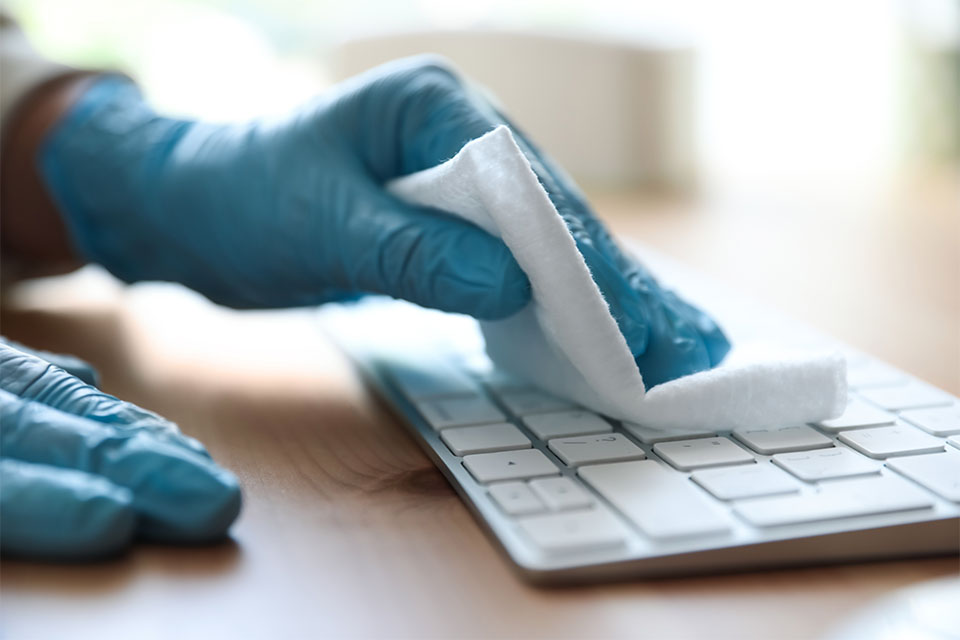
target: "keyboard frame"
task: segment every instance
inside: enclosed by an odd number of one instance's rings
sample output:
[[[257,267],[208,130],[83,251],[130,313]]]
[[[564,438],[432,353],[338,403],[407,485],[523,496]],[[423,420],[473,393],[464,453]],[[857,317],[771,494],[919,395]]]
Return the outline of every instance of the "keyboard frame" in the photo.
[[[438,467],[506,559],[525,581],[543,586],[656,577],[735,572],[782,567],[832,564],[886,559],[957,554],[960,549],[960,507],[926,490],[934,500],[934,508],[782,526],[764,529],[754,528],[730,512],[732,533],[659,542],[647,538],[568,467],[487,389],[483,391],[509,416],[507,421],[517,426],[560,469],[560,474],[572,477],[635,533],[627,545],[620,548],[553,556],[541,553],[528,541],[511,516],[507,516],[447,446],[388,373],[389,368],[405,362],[442,361],[461,356],[449,347],[459,344],[457,334],[466,319],[451,315],[451,334],[437,337],[436,345],[430,340],[404,340],[394,325],[395,312],[422,314],[437,323],[438,312],[413,309],[411,304],[385,299],[373,299],[354,305],[331,305],[320,310],[320,326],[357,366],[364,379]],[[732,305],[739,305],[754,322],[766,323],[783,330],[796,331],[852,354],[854,350],[832,339],[828,339],[728,293],[719,294]],[[676,474],[691,475],[673,468],[616,421],[607,419],[615,428],[640,447],[650,460],[656,460]],[[733,441],[752,453],[758,462],[771,458]],[[476,346],[476,336],[464,335],[463,344]],[[729,504],[711,497],[711,502],[731,511]],[[884,467],[880,473],[904,478],[897,473]],[[836,442],[840,433],[820,432]],[[718,435],[733,439],[730,432],[717,431]],[[672,275],[676,265],[668,264]]]
[[[486,485],[478,483],[462,464],[462,458],[455,456],[387,373],[388,361],[366,359],[356,362],[367,381],[452,485],[474,516],[522,578],[534,584],[568,584],[610,580],[746,571],[766,568],[854,562],[890,558],[933,556],[955,553],[960,549],[960,507],[936,496],[936,509],[875,515],[776,528],[740,541],[726,535],[691,538],[673,543],[651,543],[648,549],[633,542],[623,548],[552,557],[538,555],[512,520],[490,498]],[[558,465],[561,475],[571,476],[599,501],[606,502],[585,483],[521,423],[508,413],[509,420],[531,438],[532,444]],[[623,433],[644,450],[648,458],[659,461],[675,472],[690,476],[690,472],[676,471],[654,453],[651,445],[644,445],[614,421],[614,431]],[[609,507],[630,529],[636,529],[613,508]],[[752,451],[758,461],[771,458]],[[881,473],[900,476],[885,468]],[[730,437],[728,431],[717,434]]]

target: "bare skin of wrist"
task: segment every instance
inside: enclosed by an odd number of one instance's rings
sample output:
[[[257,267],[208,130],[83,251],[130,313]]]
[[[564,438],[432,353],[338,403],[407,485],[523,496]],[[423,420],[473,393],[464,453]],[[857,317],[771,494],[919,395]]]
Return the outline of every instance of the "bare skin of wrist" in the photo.
[[[37,158],[39,147],[52,128],[87,89],[96,76],[90,73],[78,72],[55,78],[37,87],[18,103],[4,129],[0,154],[0,250],[3,260],[4,280],[69,272],[83,265],[83,260],[74,253],[63,219],[38,173]]]

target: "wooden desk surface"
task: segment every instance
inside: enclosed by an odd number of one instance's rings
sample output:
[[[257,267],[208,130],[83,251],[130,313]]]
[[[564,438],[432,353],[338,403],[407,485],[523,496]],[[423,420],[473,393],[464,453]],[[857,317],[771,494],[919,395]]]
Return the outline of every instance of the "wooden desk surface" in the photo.
[[[550,590],[528,587],[514,576],[437,470],[400,427],[364,390],[347,362],[320,337],[306,312],[235,312],[219,309],[178,288],[152,285],[123,289],[94,272],[20,286],[5,293],[2,322],[4,334],[37,347],[78,354],[99,366],[106,390],[164,414],[206,443],[219,462],[239,474],[246,502],[230,543],[200,549],[141,545],[116,561],[66,566],[7,560],[2,563],[2,630],[8,638],[289,637],[652,637],[816,638],[865,605],[899,587],[958,572],[957,558],[911,560]],[[960,394],[960,196],[956,180],[915,182],[880,202],[773,198],[705,205],[627,196],[601,196],[594,200],[615,227],[951,391]]]

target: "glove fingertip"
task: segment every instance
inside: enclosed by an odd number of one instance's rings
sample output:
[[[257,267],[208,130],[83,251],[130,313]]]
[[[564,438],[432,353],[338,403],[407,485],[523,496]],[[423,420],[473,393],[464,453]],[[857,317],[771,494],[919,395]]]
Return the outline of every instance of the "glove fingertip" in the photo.
[[[731,344],[727,336],[721,327],[709,314],[684,300],[672,291],[665,291],[664,296],[680,316],[684,317],[695,326],[704,344],[708,355],[710,368],[715,367],[721,363],[731,349]]]
[[[198,513],[194,527],[194,539],[201,541],[210,541],[220,539],[226,536],[229,529],[239,515],[242,507],[242,493],[239,483],[233,474],[221,469],[217,474],[217,484],[214,489],[210,491],[204,509]]]
[[[205,461],[197,460],[198,464],[182,478],[182,485],[169,495],[155,492],[150,497],[142,496],[141,519],[139,533],[146,538],[175,543],[199,543],[216,541],[225,537],[230,527],[237,518],[242,508],[242,493],[239,483],[233,474]]]
[[[711,368],[718,366],[731,351],[732,346],[729,340],[723,331],[718,326],[715,331],[703,335],[704,343],[708,353]]]

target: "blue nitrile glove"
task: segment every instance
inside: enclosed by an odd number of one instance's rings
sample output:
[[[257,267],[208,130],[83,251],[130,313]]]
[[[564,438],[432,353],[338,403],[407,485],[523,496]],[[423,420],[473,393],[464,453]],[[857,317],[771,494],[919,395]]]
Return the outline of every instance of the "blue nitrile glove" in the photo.
[[[223,537],[240,511],[241,495],[235,476],[217,466],[199,442],[181,434],[175,425],[157,415],[103,393],[60,368],[30,354],[0,343],[0,549],[7,554],[51,558],[80,558],[101,556],[123,550],[134,537],[165,542],[189,543],[213,541]]]
[[[164,279],[179,281],[222,303],[237,306],[302,305],[363,292],[380,292],[427,306],[488,319],[507,317],[529,301],[529,283],[503,243],[461,219],[401,203],[382,189],[387,180],[443,163],[468,142],[507,120],[440,60],[423,57],[394,62],[354,78],[281,120],[219,125],[160,117],[145,103],[136,88],[123,78],[105,78],[91,88],[50,136],[41,154],[42,173],[66,217],[78,250],[125,280]],[[724,356],[730,345],[710,318],[661,288],[640,264],[623,254],[590,210],[576,186],[512,126],[548,193],[568,224],[633,353],[648,386],[712,366]]]

